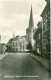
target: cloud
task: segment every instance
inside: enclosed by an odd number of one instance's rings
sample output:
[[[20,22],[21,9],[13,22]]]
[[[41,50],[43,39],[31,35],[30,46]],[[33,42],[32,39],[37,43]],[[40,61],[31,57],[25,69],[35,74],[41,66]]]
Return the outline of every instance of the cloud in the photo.
[[[1,0],[3,1],[0,0],[0,34],[1,34],[3,38],[1,39],[5,42],[7,42],[12,36],[12,35],[14,31],[17,36],[17,34],[24,35],[26,34],[26,28],[27,28],[29,24],[29,19],[30,15],[31,3],[32,5],[33,10],[34,22],[34,27],[37,27],[38,20],[39,22],[41,19],[40,15],[42,11],[45,6],[46,3],[45,0]],[[5,37],[7,38],[4,38]]]

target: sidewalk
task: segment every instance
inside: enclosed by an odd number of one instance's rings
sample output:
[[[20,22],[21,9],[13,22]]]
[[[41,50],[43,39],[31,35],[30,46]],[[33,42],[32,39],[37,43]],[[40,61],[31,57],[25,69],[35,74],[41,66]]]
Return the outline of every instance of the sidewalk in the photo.
[[[31,57],[38,61],[40,63],[48,70],[50,70],[50,67],[49,69],[50,65],[50,61],[49,60],[42,57],[31,54]]]
[[[6,54],[7,53],[3,54],[0,54],[0,61],[4,59],[2,58],[5,58]]]

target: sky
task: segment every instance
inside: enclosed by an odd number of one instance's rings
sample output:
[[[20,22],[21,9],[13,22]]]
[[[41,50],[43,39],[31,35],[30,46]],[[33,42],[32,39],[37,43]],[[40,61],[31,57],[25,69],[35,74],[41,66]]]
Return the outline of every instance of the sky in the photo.
[[[31,6],[32,4],[33,16],[34,24],[34,28],[37,28],[37,24],[40,20],[41,21],[42,18],[40,16],[46,4],[45,0],[0,0],[0,32],[1,38],[0,42],[5,43],[6,43],[10,40],[9,39],[13,37],[13,33],[15,33],[15,36],[20,35],[21,36],[26,35],[26,29],[27,29],[29,25],[29,21],[30,15]]]

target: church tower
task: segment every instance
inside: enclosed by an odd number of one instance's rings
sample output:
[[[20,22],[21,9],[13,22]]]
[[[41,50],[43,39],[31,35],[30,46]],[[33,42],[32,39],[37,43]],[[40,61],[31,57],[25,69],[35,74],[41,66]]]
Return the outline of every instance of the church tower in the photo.
[[[30,17],[29,21],[29,25],[27,29],[26,30],[26,34],[27,40],[29,43],[30,41],[33,46],[33,39],[34,27],[33,15],[32,11],[32,7],[31,5]]]
[[[33,16],[32,9],[32,5],[31,7],[30,16],[29,23],[29,27],[34,27]]]

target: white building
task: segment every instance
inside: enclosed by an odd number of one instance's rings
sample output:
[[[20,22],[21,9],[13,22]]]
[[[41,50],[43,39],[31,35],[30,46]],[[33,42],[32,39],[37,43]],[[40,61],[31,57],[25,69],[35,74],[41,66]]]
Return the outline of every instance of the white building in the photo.
[[[9,40],[9,41],[7,44],[9,53],[10,51],[13,52],[21,52],[26,51],[26,45],[27,43],[26,36],[17,36]]]

